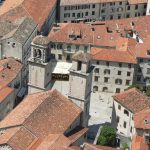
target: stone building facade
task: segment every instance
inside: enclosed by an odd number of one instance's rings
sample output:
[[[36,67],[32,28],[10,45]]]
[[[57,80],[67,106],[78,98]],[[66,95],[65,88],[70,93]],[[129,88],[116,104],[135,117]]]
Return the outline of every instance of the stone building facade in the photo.
[[[114,52],[114,50],[105,51],[98,49],[96,54],[93,54],[93,62],[92,62],[95,67],[93,74],[93,82],[92,84],[93,88],[93,92],[102,92],[119,93],[122,91],[123,91],[133,84],[134,73],[134,69],[136,62],[136,60],[132,59],[121,59],[121,62],[118,58],[125,53],[121,54],[123,52],[118,51]],[[112,53],[115,58],[116,59],[109,59],[108,55],[111,55]],[[126,56],[129,57],[130,57],[130,55],[127,51]],[[95,48],[94,49],[95,51]],[[99,51],[101,52],[98,52]]]
[[[0,61],[0,80],[0,112],[1,112],[0,116],[0,120],[1,120],[16,106],[17,100],[19,96],[19,92],[20,92],[23,85],[22,84],[22,76],[21,74],[22,64],[18,62],[13,58],[9,58],[1,60]]]
[[[147,11],[147,1],[144,0],[139,2],[137,0],[136,2],[132,0],[114,1],[110,0],[106,2],[102,0],[87,1],[83,0],[79,1],[74,1],[72,0],[68,2],[67,0],[61,0],[60,3],[60,22],[65,22],[69,21],[73,22],[84,21],[89,22],[99,20],[108,20],[126,18],[142,16],[145,16]]]
[[[149,107],[149,98],[144,94],[142,92],[135,88],[133,88],[126,91],[120,93],[113,96],[114,101],[113,103],[112,120],[112,126],[117,129],[118,139],[123,139],[120,137],[125,137],[126,139],[131,138],[132,140],[134,133],[135,135],[134,117],[135,114],[144,109],[148,107]]]
[[[30,45],[33,39],[37,34],[37,26],[31,18],[29,18],[25,17],[10,23],[6,20],[2,20],[1,23],[1,25],[3,28],[1,35],[2,36],[0,40],[1,41],[0,52],[0,58],[3,59],[9,57],[13,57],[17,60],[23,63],[22,74],[22,81],[25,86],[27,85],[28,77],[28,63],[27,61],[30,55],[31,47]],[[4,30],[7,28],[9,30]]]
[[[82,53],[84,52],[80,51],[76,53],[75,53],[72,58],[73,59],[72,66],[70,70],[69,81],[69,93],[68,98],[72,101],[83,110],[83,126],[87,127],[88,126],[89,114],[90,104],[91,94],[92,76],[93,68],[91,65],[91,55],[87,53]]]
[[[133,135],[132,146],[132,150],[140,149],[141,148],[147,150],[149,150],[150,146],[150,128],[149,124],[150,126],[149,121],[150,109],[148,108],[143,109],[142,111],[138,112],[134,115],[134,120],[135,130],[135,134]]]
[[[31,55],[29,59],[29,77],[28,90],[28,94],[34,93],[47,90],[50,89],[51,85],[52,71],[51,51],[50,46],[50,40],[46,37],[42,36],[38,36],[33,39],[32,46]]]
[[[149,40],[149,16],[144,16],[146,17],[133,18],[101,22],[89,23],[60,23],[54,26],[48,36],[51,41],[51,50],[53,57],[56,61],[64,61],[71,62],[71,58],[74,53],[78,51],[89,52],[94,56],[92,62],[95,67],[93,75],[93,91],[102,92],[114,92],[112,93],[123,91],[128,87],[134,84],[139,85],[145,89],[147,85],[149,85],[150,80],[150,76],[149,71],[150,70],[149,63],[150,58],[149,47],[150,47]]]

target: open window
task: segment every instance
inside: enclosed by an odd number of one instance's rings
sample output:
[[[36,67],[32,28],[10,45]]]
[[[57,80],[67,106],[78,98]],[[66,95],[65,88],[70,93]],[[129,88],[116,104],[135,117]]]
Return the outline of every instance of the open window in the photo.
[[[80,61],[78,61],[77,65],[77,69],[78,71],[81,70],[82,62]]]

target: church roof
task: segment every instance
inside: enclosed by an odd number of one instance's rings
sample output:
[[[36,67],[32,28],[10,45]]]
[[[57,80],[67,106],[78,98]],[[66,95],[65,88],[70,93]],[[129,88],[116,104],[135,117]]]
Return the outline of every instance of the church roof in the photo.
[[[3,131],[3,134],[0,134],[0,145],[6,144],[6,143],[11,147],[16,150],[23,150],[28,148],[32,143],[34,144],[39,138],[48,136],[51,134],[56,134],[54,135],[61,134],[65,134],[75,120],[79,117],[81,113],[81,109],[74,104],[64,96],[56,90],[49,90],[51,91],[42,92],[34,94],[28,95],[23,102],[14,109],[0,124],[0,130]]]
[[[10,20],[15,20],[19,18],[27,16],[33,18],[33,19],[38,25],[39,32],[40,31],[42,31],[44,25],[50,14],[51,13],[52,13],[55,8],[57,1],[58,0],[35,0],[37,1],[33,0],[6,0],[1,7],[0,12],[0,17],[3,18]]]
[[[15,21],[10,22],[12,21],[3,20],[5,21],[1,22],[3,21],[0,22],[0,26],[3,26],[2,30],[0,34],[1,36],[1,40],[6,39],[11,37],[17,41],[22,44],[24,44],[33,32],[34,29],[35,31],[36,26],[37,26],[32,18],[28,17],[23,17]]]
[[[40,45],[48,45],[50,42],[49,38],[45,36],[39,35],[40,36],[36,36],[33,40],[32,42],[35,44]]]

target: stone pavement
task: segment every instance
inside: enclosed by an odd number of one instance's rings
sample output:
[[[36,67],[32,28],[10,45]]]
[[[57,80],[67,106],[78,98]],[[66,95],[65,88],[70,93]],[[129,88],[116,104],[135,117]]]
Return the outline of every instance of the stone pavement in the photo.
[[[96,93],[92,93],[91,96],[90,114],[89,124],[89,128],[88,139],[89,137],[92,141],[93,143],[94,138],[95,138],[98,131],[101,126],[105,124],[109,124],[111,123],[112,107],[113,106],[112,93],[108,93],[98,92]]]

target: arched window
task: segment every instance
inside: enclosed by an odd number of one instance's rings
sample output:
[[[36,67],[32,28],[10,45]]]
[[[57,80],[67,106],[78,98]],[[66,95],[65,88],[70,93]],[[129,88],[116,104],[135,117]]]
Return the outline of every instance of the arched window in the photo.
[[[67,51],[71,51],[71,46],[69,44],[67,47]]]
[[[93,92],[97,92],[98,90],[98,86],[94,86],[93,88]]]
[[[108,90],[108,88],[107,87],[103,87],[103,92],[107,92]]]
[[[122,85],[122,80],[121,79],[117,79],[116,78],[115,83],[120,85],[121,83]]]

